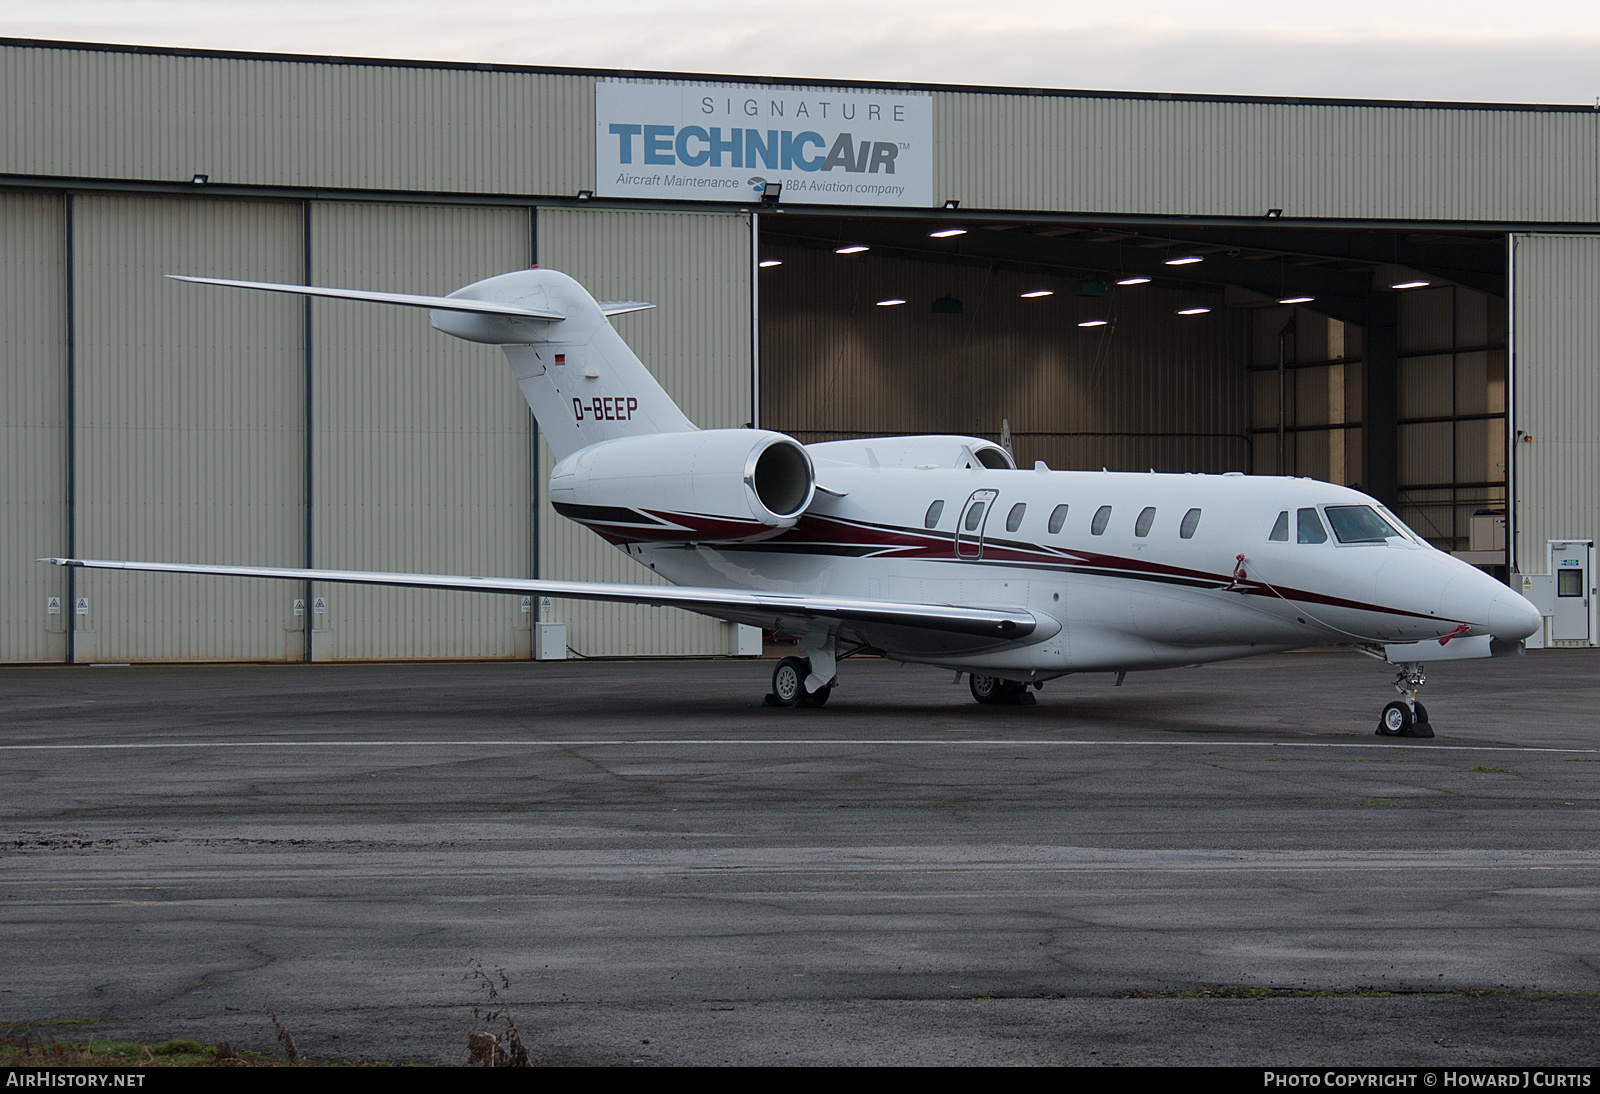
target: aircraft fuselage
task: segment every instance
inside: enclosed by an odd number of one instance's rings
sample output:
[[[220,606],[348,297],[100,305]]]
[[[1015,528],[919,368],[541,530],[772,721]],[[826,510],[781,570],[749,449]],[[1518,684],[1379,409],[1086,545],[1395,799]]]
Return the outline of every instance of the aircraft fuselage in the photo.
[[[1061,623],[1059,632],[1045,641],[953,657],[948,649],[932,648],[917,636],[860,636],[892,657],[1039,679],[1070,672],[1136,670],[1206,662],[1330,642],[1368,646],[1500,633],[1519,638],[1529,632],[1530,607],[1504,584],[1416,538],[1372,499],[1354,490],[1304,478],[931,468],[874,468],[818,462],[818,482],[827,487],[795,527],[759,543],[630,543],[611,535],[621,549],[676,584],[993,607],[1021,607]],[[1343,542],[1328,507],[1348,526],[1353,506],[1380,513],[1394,526],[1396,535]]]

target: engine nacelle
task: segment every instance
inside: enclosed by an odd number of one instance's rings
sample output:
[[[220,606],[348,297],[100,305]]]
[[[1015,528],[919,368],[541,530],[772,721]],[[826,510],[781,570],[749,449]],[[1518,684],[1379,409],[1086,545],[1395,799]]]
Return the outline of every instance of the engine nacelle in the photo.
[[[811,503],[815,491],[813,462],[803,445],[783,434],[764,430],[730,429],[665,433],[603,441],[580,450],[558,463],[550,478],[550,497],[557,512],[588,526],[612,542],[750,542],[770,538],[793,526]]]

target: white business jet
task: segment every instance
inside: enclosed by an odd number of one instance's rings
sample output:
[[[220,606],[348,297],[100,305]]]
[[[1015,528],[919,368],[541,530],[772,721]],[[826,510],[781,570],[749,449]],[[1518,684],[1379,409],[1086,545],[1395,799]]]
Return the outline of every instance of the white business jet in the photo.
[[[1425,707],[1416,701],[1425,662],[1519,652],[1541,620],[1531,603],[1480,571],[1431,547],[1378,502],[1354,490],[1308,479],[1214,475],[1018,470],[1004,447],[974,436],[923,436],[802,444],[781,433],[758,429],[699,430],[687,419],[611,326],[609,316],[651,307],[638,302],[600,303],[566,274],[537,268],[496,276],[442,298],[190,277],[200,283],[427,308],[434,328],[458,338],[501,346],[557,460],[548,488],[556,511],[590,528],[672,586],[54,558],[58,565],[482,591],[672,606],[797,637],[800,654],[777,663],[769,702],[820,707],[837,684],[837,662],[862,652],[964,672],[979,703],[1020,703],[1048,679],[1075,673],[1131,671],[1198,664],[1320,644],[1344,644],[1396,665],[1399,699],[1383,708],[1379,733],[1432,736]]]

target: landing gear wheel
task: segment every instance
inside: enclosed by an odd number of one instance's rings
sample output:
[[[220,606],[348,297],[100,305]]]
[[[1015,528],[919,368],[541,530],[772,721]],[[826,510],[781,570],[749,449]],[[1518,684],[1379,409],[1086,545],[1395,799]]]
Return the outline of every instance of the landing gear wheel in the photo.
[[[981,704],[996,704],[1004,702],[1005,686],[1007,682],[997,677],[987,676],[969,672],[969,688],[975,700]]]
[[[1379,731],[1382,735],[1398,737],[1406,734],[1415,723],[1411,709],[1404,702],[1390,702],[1384,709],[1380,718]]]
[[[979,703],[1013,705],[1032,700],[1031,696],[1027,695],[1028,685],[1000,678],[971,673],[969,677],[969,686],[973,696]]]
[[[780,705],[797,706],[805,705],[807,697],[803,683],[811,671],[810,660],[790,656],[780,660],[774,670],[772,684],[772,695]]]
[[[815,692],[808,693],[805,688],[805,681],[812,672],[812,664],[808,658],[786,657],[779,662],[774,671],[771,692],[765,705],[787,706],[792,708],[807,707],[822,707],[827,701],[833,688],[831,684]]]

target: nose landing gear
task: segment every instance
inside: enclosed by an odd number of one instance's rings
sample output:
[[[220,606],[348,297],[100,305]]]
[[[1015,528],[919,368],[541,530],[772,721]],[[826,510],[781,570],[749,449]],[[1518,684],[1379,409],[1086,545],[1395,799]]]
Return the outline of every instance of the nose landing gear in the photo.
[[[1426,681],[1422,664],[1411,662],[1403,665],[1392,684],[1402,697],[1401,701],[1391,702],[1384,708],[1376,731],[1377,735],[1394,737],[1433,738],[1434,734],[1431,728],[1426,708],[1416,700],[1416,692]]]

